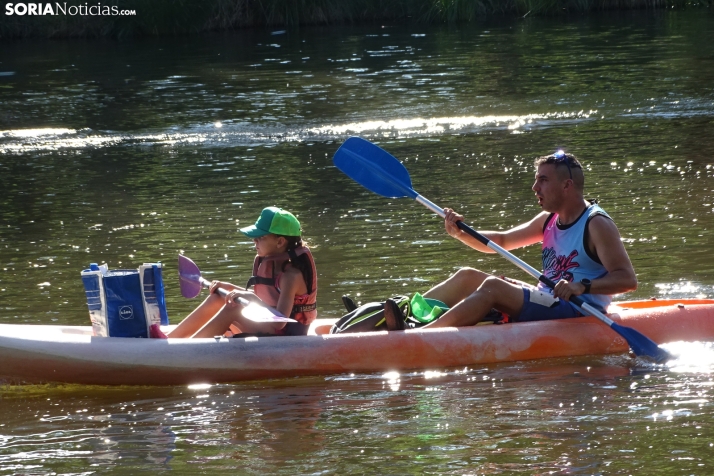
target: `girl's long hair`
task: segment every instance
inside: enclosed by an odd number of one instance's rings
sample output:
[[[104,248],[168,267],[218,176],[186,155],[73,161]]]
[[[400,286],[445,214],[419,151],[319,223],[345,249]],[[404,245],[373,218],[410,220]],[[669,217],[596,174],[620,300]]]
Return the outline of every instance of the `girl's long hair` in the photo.
[[[308,295],[313,291],[312,287],[313,281],[313,272],[309,257],[305,254],[297,256],[296,260],[290,259],[281,265],[283,273],[288,262],[294,267],[300,271],[305,281]],[[300,236],[293,236],[277,235],[282,236],[288,241],[287,250],[289,251],[302,246],[306,246]]]

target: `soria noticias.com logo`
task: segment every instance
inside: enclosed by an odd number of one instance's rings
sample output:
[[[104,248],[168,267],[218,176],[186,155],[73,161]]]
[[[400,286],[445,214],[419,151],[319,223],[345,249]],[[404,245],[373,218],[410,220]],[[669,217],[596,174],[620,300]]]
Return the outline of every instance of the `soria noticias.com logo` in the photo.
[[[87,3],[79,5],[67,5],[67,3],[54,2],[56,3],[6,3],[5,8],[5,15],[10,16],[15,15],[19,16],[32,15],[38,16],[42,15],[55,16],[53,15],[74,16],[136,16],[136,10],[120,10],[117,6],[96,4],[92,5]]]

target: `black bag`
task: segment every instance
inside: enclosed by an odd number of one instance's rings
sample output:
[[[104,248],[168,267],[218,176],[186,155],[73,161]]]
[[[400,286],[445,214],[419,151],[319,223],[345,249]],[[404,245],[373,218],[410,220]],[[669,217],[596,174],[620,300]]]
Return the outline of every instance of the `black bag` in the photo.
[[[388,330],[384,316],[384,302],[370,302],[355,308],[356,304],[348,296],[343,296],[342,300],[349,312],[337,321],[330,329],[330,334],[365,332]],[[407,329],[416,329],[426,325],[411,314],[411,299],[407,296],[398,295],[391,298],[398,303]],[[500,324],[509,322],[508,316],[493,308],[480,323],[487,323]]]
[[[330,334],[365,332],[387,330],[386,322],[384,316],[384,302],[369,302],[358,307],[342,317],[331,327]],[[409,316],[410,300],[409,296],[393,296],[392,299],[397,303],[404,316]]]

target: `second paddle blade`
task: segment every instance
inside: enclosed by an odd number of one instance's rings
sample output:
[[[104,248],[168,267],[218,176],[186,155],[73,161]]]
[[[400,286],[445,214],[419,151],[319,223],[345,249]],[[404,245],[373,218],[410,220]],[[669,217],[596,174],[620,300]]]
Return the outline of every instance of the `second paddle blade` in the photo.
[[[194,298],[199,295],[202,288],[200,281],[201,277],[201,272],[197,265],[189,258],[179,254],[178,261],[178,267],[181,293],[183,297],[189,298]]]
[[[674,358],[668,351],[660,347],[653,341],[634,329],[613,323],[611,327],[625,339],[631,348],[635,355],[649,358],[660,364],[665,363]]]

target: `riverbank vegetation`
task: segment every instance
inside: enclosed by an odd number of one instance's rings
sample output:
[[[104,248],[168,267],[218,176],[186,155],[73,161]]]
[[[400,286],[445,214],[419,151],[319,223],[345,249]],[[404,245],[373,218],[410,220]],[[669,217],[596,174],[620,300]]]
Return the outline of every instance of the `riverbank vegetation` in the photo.
[[[385,22],[446,23],[470,22],[495,16],[506,17],[581,14],[605,10],[712,8],[714,0],[182,0],[107,0],[101,1],[71,0],[54,3],[16,3],[4,2],[4,9],[0,14],[0,39],[30,37],[123,37],[173,35],[257,27],[296,27],[302,25],[319,25]],[[41,14],[32,14],[28,9],[32,4],[41,10]]]

